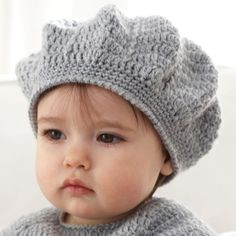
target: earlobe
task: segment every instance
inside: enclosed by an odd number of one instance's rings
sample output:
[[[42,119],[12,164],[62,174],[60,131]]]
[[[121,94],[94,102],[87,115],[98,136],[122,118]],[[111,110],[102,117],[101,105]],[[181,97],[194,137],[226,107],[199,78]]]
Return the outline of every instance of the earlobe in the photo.
[[[170,161],[169,160],[164,162],[162,167],[160,171],[161,174],[167,176],[173,173],[173,169]]]

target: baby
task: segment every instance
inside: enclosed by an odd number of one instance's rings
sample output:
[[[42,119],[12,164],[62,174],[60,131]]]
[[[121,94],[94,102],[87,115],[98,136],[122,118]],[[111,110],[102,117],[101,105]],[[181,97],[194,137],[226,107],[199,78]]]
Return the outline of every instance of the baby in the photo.
[[[201,48],[188,39],[180,38],[177,29],[167,20],[158,16],[127,18],[113,5],[107,5],[100,10],[95,18],[85,22],[67,21],[56,21],[48,23],[43,30],[43,43],[41,51],[21,61],[17,66],[16,73],[23,92],[29,100],[29,117],[37,142],[36,175],[42,193],[54,207],[48,208],[21,218],[3,231],[1,235],[20,235],[24,236],[51,235],[157,235],[161,236],[174,235],[217,235],[214,231],[187,209],[174,201],[164,198],[152,197],[155,190],[171,181],[178,173],[192,166],[210,150],[216,137],[221,120],[218,102],[216,97],[217,81],[217,72],[210,59]]]

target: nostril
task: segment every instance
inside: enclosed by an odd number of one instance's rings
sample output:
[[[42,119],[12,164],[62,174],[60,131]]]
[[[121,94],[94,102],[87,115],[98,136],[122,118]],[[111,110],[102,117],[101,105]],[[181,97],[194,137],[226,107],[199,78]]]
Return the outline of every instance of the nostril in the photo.
[[[65,158],[63,162],[63,166],[67,168],[71,168],[82,169],[88,170],[89,169],[91,165],[89,160],[87,159],[80,160],[78,159],[73,159]]]
[[[80,169],[85,169],[85,170],[89,169],[91,164],[89,155],[88,150],[83,144],[78,144],[77,142],[71,146],[69,146],[66,153],[65,154],[63,162],[63,166],[67,168]]]
[[[86,159],[85,161],[84,159],[84,162],[79,164],[77,168],[80,168],[81,170],[81,168],[85,170],[87,170],[91,168],[91,164],[90,160]]]

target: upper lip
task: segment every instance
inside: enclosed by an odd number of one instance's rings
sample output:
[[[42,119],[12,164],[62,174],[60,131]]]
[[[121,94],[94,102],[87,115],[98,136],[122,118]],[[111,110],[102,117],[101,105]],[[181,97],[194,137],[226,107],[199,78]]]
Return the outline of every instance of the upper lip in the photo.
[[[73,186],[85,188],[89,190],[93,191],[92,189],[85,185],[82,181],[77,178],[70,178],[66,179],[63,183],[62,187],[63,189],[67,187]]]

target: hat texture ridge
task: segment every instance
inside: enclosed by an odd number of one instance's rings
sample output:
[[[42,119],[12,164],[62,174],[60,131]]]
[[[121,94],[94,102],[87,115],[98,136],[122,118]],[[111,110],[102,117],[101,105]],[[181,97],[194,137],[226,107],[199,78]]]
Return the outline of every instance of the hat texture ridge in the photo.
[[[177,30],[170,21],[160,16],[156,16],[128,18],[121,13],[115,5],[107,5],[100,9],[95,17],[84,22],[63,20],[51,21],[44,26],[42,35],[43,39],[41,50],[20,61],[17,65],[16,72],[19,84],[29,101],[29,117],[35,136],[37,132],[37,103],[42,93],[61,84],[70,83],[82,83],[94,85],[107,89],[119,95],[142,111],[150,120],[160,137],[170,156],[174,172],[167,178],[163,184],[168,182],[180,172],[192,166],[211,149],[212,145],[218,134],[218,130],[221,122],[219,102],[216,96],[218,75],[217,71],[210,58],[198,45],[186,38],[181,38]]]

